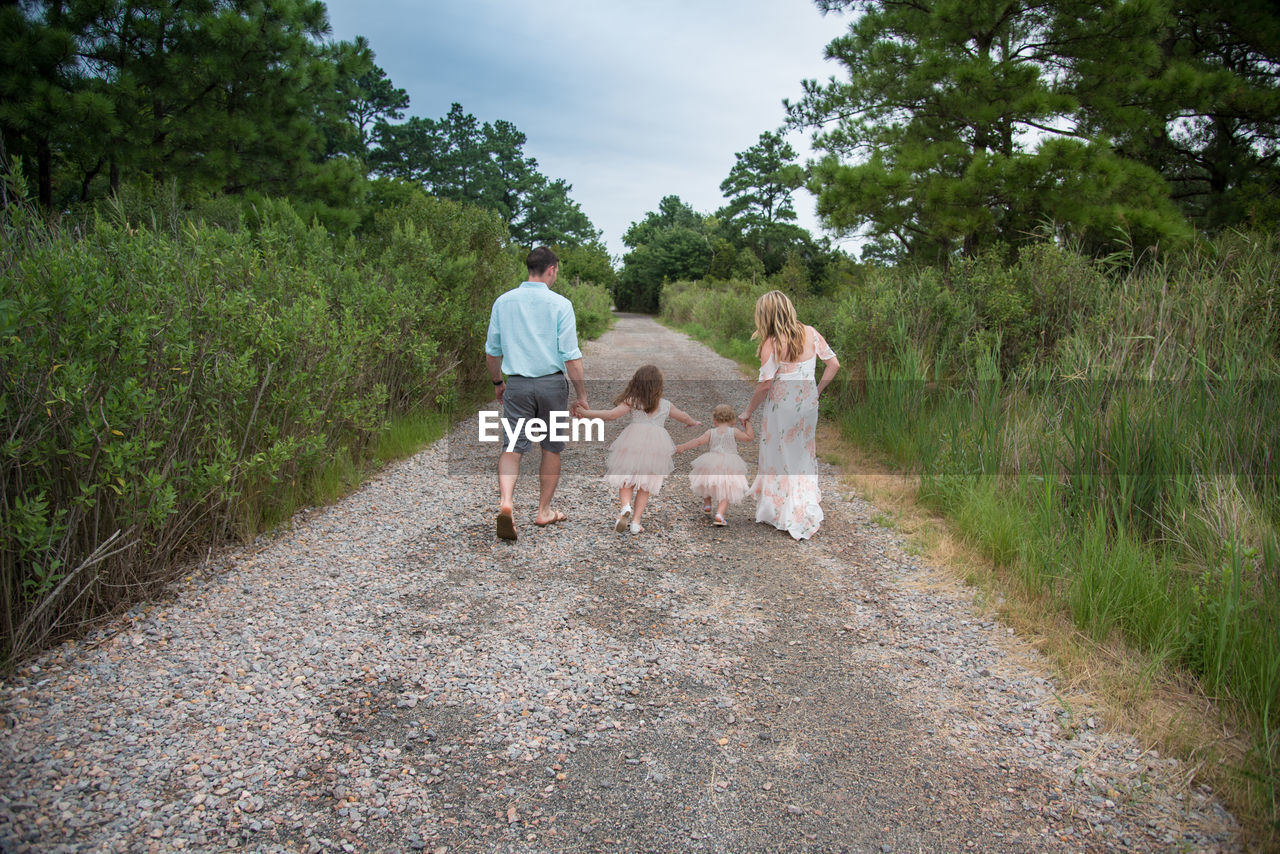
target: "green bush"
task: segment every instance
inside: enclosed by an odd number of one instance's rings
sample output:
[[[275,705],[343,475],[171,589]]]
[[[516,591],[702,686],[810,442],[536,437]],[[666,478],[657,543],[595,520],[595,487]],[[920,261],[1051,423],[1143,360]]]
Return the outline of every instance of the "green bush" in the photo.
[[[587,283],[565,285],[562,283],[557,285],[557,290],[569,298],[574,307],[578,334],[580,341],[598,337],[610,328],[614,319],[611,294],[604,286]]]
[[[304,481],[338,455],[367,459],[390,416],[447,405],[481,378],[489,304],[519,279],[502,223],[488,212],[415,194],[386,207],[359,239],[335,240],[326,230],[306,225],[286,201],[259,200],[241,228],[231,229],[163,216],[134,218],[120,207],[71,231],[45,228],[11,208],[0,232],[0,419],[6,439],[0,469],[0,618],[10,660],[63,626],[76,625],[163,579],[167,568],[229,535],[255,533],[294,482]]]

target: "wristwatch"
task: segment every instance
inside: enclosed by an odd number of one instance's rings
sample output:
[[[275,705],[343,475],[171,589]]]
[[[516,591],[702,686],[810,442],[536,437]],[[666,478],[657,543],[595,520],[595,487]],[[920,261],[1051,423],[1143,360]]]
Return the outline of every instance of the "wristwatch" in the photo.
[[[505,379],[494,380],[493,383],[495,386],[503,384],[505,381]]]

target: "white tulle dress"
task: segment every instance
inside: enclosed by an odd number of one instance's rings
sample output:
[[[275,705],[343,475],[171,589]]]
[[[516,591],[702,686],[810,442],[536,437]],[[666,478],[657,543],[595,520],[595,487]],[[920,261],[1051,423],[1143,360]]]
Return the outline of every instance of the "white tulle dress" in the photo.
[[[672,406],[664,397],[652,414],[633,408],[628,425],[610,446],[604,479],[613,490],[628,486],[646,491],[651,495],[659,494],[665,478],[674,469],[673,458],[675,446],[664,424]]]
[[[733,504],[740,502],[745,496],[749,487],[746,477],[747,465],[737,453],[734,425],[719,425],[710,431],[709,451],[696,458],[692,463],[690,477],[690,490],[700,498],[710,497],[714,504],[726,500]]]
[[[778,363],[773,356],[760,368],[759,381],[773,379],[768,396],[761,407],[763,413],[757,475],[749,491],[757,501],[756,521],[769,523],[798,540],[810,538],[818,529],[823,519],[816,461],[816,428],[818,417],[818,398],[814,376],[816,362],[819,357],[825,360],[834,356],[826,342],[812,327],[807,327],[814,343],[815,354],[803,361]]]

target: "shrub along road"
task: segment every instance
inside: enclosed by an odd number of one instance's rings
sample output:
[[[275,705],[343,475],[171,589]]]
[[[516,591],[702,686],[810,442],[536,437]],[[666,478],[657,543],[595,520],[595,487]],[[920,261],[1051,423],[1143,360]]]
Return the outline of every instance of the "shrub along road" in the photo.
[[[920,561],[824,463],[821,474],[826,522],[816,538],[802,544],[753,520],[750,504],[731,508],[728,528],[712,528],[687,488],[688,454],[649,507],[640,536],[614,533],[615,499],[599,481],[606,444],[582,443],[567,450],[557,505],[570,521],[535,528],[536,452],[517,489],[517,543],[495,539],[494,445],[479,445],[474,414],[442,442],[389,468],[340,504],[300,514],[288,530],[200,566],[162,601],[134,609],[108,628],[42,656],[0,687],[0,846],[5,850],[256,850],[598,851],[1237,850],[1234,821],[1177,763],[1149,752],[1061,693],[1035,651],[977,608],[970,593]],[[642,361],[656,362],[667,375],[667,397],[706,423],[716,402],[742,407],[753,385],[733,364],[648,318],[622,315],[614,329],[585,349],[591,404],[602,407]],[[701,432],[668,422],[677,443]],[[755,448],[740,449],[754,470]]]

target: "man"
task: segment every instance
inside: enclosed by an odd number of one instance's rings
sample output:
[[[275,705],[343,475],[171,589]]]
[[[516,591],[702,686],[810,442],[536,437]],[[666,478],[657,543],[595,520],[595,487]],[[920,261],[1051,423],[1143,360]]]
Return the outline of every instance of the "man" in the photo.
[[[582,358],[577,341],[575,314],[570,300],[549,290],[558,277],[559,259],[549,247],[538,247],[527,256],[528,281],[498,297],[493,303],[485,348],[487,366],[507,423],[513,425],[521,418],[538,418],[550,424],[552,411],[569,412],[567,376],[577,394],[572,411],[587,408]],[[498,463],[500,503],[495,527],[498,538],[516,540],[513,497],[522,456],[532,444],[522,430],[512,451],[502,451]],[[565,514],[550,508],[561,470],[560,454],[565,444],[547,439],[541,440],[539,505],[534,524],[544,526],[566,520]]]

